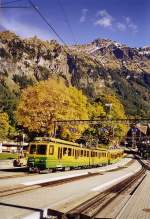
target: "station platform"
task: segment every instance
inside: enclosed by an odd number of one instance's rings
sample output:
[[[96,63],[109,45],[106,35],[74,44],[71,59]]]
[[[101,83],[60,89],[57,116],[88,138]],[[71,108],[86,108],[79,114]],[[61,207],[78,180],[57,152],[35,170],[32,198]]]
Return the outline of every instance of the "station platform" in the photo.
[[[89,169],[82,169],[78,170],[66,171],[65,172],[59,171],[54,173],[40,174],[31,175],[19,177],[19,174],[26,172],[25,168],[10,168],[8,172],[8,169],[7,171],[3,169],[3,170],[4,171],[0,170],[0,187],[5,185],[6,186],[11,185],[22,184],[27,185],[36,184],[40,182],[48,182],[52,180],[58,179],[59,176],[60,180],[62,178],[64,178],[69,175],[72,177],[77,174],[86,175],[84,174],[95,173],[100,173],[104,174],[105,172],[109,172],[119,170],[122,168],[125,168],[129,166],[134,161],[132,157],[126,157],[117,162],[117,163],[101,167]],[[15,176],[18,178],[10,178],[14,176]],[[8,179],[6,178],[8,175]],[[1,179],[4,178],[6,179]]]
[[[131,197],[128,203],[127,204],[122,210],[118,216],[117,219],[150,219],[150,171],[147,171],[147,174],[140,186],[139,186],[135,192]]]

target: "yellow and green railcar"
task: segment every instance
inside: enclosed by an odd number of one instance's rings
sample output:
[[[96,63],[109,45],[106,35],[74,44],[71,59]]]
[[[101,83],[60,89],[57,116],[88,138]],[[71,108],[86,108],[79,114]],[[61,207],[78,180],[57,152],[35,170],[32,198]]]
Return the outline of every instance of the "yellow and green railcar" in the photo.
[[[84,167],[91,167],[104,165],[118,161],[123,155],[123,154],[122,150],[115,150],[114,152],[99,148],[95,149],[84,148],[80,145],[75,143],[61,140],[52,138],[47,138],[49,139],[40,139],[36,141],[30,143],[29,149],[28,160],[27,164],[29,168],[30,171],[50,169],[63,169],[67,168]]]

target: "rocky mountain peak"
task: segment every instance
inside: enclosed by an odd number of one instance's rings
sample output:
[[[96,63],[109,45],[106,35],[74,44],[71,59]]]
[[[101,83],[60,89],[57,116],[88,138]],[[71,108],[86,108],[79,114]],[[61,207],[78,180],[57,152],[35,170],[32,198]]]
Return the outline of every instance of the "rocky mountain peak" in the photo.
[[[4,89],[8,89],[15,94],[20,92],[20,90],[40,80],[46,80],[51,77],[62,78],[67,84],[71,84],[83,90],[90,97],[95,98],[101,90],[107,87],[116,92],[124,104],[127,108],[127,112],[131,113],[138,109],[140,113],[147,112],[150,107],[150,47],[142,48],[132,48],[109,39],[97,39],[92,42],[87,44],[70,46],[66,53],[64,51],[64,47],[54,40],[50,41],[43,41],[35,37],[27,39],[23,39],[8,31],[0,33],[0,88]],[[142,110],[140,108],[142,103]]]

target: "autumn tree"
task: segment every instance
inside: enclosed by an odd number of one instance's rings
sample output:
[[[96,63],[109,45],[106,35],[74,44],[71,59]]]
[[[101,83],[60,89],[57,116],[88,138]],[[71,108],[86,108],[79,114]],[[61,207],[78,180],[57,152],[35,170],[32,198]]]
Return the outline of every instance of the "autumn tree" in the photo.
[[[6,139],[8,135],[9,131],[9,126],[10,128],[9,123],[9,119],[7,113],[1,112],[0,115],[0,140]]]
[[[88,119],[87,98],[82,92],[73,87],[68,87],[61,81],[57,81],[53,79],[48,79],[50,80],[40,82],[33,86],[31,86],[24,90],[22,93],[16,114],[16,117],[20,125],[27,129],[29,132],[46,133],[52,134],[54,126],[54,120],[83,119]],[[83,125],[76,125],[68,124],[67,126],[63,125],[63,130],[62,128],[61,136],[66,139],[70,139],[72,140],[83,132],[87,125],[81,124]],[[74,129],[74,133],[70,133],[72,132],[72,126]]]
[[[107,93],[107,91],[101,96],[101,100],[105,109],[106,113],[106,118],[111,119],[125,119],[127,118],[125,112],[123,104],[121,102],[117,96],[113,93],[109,91]],[[123,137],[127,133],[128,127],[128,126],[123,123],[109,122],[105,122],[107,123],[103,125],[106,126],[112,126],[112,133],[113,137],[119,138],[119,139]],[[109,110],[105,108],[110,104],[111,104],[111,106]]]

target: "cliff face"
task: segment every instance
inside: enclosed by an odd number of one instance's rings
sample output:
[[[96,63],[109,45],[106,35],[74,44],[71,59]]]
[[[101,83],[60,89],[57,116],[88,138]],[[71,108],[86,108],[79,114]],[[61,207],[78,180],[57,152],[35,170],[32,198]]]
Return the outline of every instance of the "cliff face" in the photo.
[[[87,45],[82,45],[70,46],[69,48],[65,48],[55,41],[42,41],[36,37],[29,39],[21,39],[14,34],[9,32],[2,32],[0,35],[0,89],[3,93],[11,95],[18,95],[21,89],[33,84],[37,81],[42,80],[46,80],[50,77],[63,78],[67,84],[71,84],[83,90],[90,97],[94,98],[106,88],[108,88],[117,93],[119,97],[125,106],[127,113],[131,114],[150,115],[150,47],[140,48],[130,48],[126,46],[110,40],[98,39]],[[2,106],[4,95],[0,95],[0,108]]]

